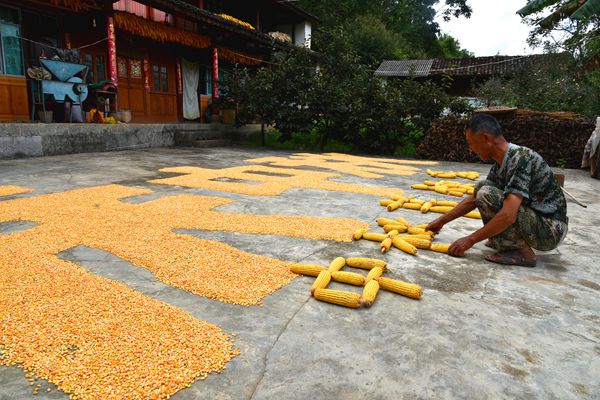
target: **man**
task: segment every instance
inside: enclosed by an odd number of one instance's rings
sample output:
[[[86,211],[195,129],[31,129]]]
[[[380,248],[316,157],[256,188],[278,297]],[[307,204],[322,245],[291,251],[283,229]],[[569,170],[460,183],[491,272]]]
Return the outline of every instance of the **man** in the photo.
[[[484,226],[471,234],[455,241],[449,248],[449,255],[461,256],[476,243],[487,239],[486,246],[496,249],[497,253],[484,257],[489,261],[501,264],[534,267],[536,263],[536,257],[533,249],[548,251],[556,248],[566,235],[568,228],[566,200],[550,168],[540,155],[530,149],[507,142],[503,135],[498,121],[489,114],[476,114],[472,119],[466,133],[466,138],[470,148],[474,152],[483,160],[495,161],[485,181],[478,182],[473,196],[469,196],[448,213],[441,216],[429,224],[427,229],[437,233],[447,223],[473,210],[477,207],[482,215]]]

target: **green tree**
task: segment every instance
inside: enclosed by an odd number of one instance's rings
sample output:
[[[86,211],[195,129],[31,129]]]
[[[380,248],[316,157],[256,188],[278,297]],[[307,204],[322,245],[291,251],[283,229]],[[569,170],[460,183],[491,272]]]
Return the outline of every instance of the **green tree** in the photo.
[[[438,40],[439,45],[443,54],[444,58],[470,58],[475,57],[473,53],[465,49],[462,49],[458,40],[449,35],[444,34],[439,37]]]

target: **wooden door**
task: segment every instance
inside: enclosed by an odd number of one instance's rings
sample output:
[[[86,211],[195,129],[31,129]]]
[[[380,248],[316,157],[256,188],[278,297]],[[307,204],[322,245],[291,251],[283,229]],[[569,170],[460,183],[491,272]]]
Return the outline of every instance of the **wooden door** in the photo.
[[[118,96],[119,94],[119,109],[130,109],[132,116],[132,122],[144,122],[147,118],[147,113],[145,97],[143,60],[134,58],[119,56],[117,60],[119,83]]]
[[[25,120],[29,120],[30,116],[29,114],[28,95],[26,80],[24,77],[0,76],[0,121]]]
[[[149,98],[150,116],[151,120],[155,122],[178,122],[178,107],[177,98],[178,94],[176,73],[177,75],[177,65],[173,57],[165,55],[155,55],[150,58],[150,94]]]

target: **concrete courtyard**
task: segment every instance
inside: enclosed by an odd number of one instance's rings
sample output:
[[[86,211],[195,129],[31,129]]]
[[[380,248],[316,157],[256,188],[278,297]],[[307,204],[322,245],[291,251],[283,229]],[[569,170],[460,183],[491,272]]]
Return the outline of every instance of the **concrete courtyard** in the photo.
[[[539,254],[536,268],[508,267],[488,263],[483,257],[492,251],[479,243],[462,259],[423,250],[414,257],[394,249],[382,256],[377,243],[368,241],[344,242],[207,230],[178,230],[186,235],[226,243],[242,251],[285,261],[327,265],[336,257],[371,257],[388,261],[386,276],[422,285],[423,297],[418,301],[381,290],[372,308],[348,309],[314,300],[309,290],[314,278],[299,276],[254,306],[235,305],[196,295],[158,280],[153,273],[103,250],[78,245],[57,255],[98,276],[117,281],[146,296],[178,308],[193,317],[214,324],[233,337],[235,348],[241,352],[219,373],[214,373],[173,395],[172,399],[499,399],[600,399],[600,222],[600,181],[591,179],[586,171],[566,170],[566,189],[589,207],[584,209],[568,198],[569,236],[557,250]],[[368,223],[374,232],[382,232],[374,220],[379,217],[404,217],[414,224],[427,223],[439,215],[402,209],[389,213],[378,203],[381,196],[294,187],[276,196],[261,196],[154,184],[147,181],[181,175],[158,170],[179,165],[216,169],[247,165],[243,160],[261,157],[289,157],[294,152],[228,147],[202,150],[166,148],[32,158],[0,161],[0,185],[18,185],[34,191],[0,198],[0,202],[111,184],[147,189],[153,192],[126,200],[140,203],[178,194],[213,196],[234,200],[215,209],[226,213],[350,218]],[[378,180],[343,174],[334,182],[405,189],[405,193],[426,199],[430,193],[410,189],[410,185],[430,178],[424,169],[479,171],[483,178],[489,169],[488,165],[441,162],[435,166],[411,165],[421,169],[411,176],[386,175]],[[22,368],[2,366],[0,370],[0,400],[31,399],[33,389]],[[481,226],[481,220],[462,218],[445,227],[435,241],[447,244]],[[69,399],[69,395],[57,390],[53,384],[41,379],[34,383],[41,386],[35,399]],[[34,227],[29,222],[0,222],[0,237]],[[345,285],[331,283],[331,289],[347,289]]]

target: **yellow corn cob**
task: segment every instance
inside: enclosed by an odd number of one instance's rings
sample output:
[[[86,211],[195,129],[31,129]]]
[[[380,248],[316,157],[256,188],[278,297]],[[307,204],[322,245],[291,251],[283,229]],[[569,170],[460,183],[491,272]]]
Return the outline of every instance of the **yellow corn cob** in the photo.
[[[380,206],[387,206],[395,201],[392,200],[390,199],[381,199],[379,202]]]
[[[335,271],[337,272],[332,272],[332,278],[334,281],[353,285],[358,286],[363,286],[366,281],[364,276],[360,274],[351,272],[339,271]]]
[[[460,191],[449,190],[447,194],[458,197],[463,197],[463,195],[464,193]]]
[[[429,212],[430,208],[435,204],[430,201],[428,201],[423,204],[420,209],[421,213],[425,213]]]
[[[366,284],[364,289],[360,300],[360,304],[366,307],[370,307],[374,302],[380,287],[379,283],[375,280],[371,280]]]
[[[319,273],[325,270],[324,266],[313,264],[303,264],[297,263],[299,264],[293,264],[290,268],[291,271],[297,274],[300,274],[308,276],[312,276],[317,277]]]
[[[376,278],[379,278],[383,273],[383,268],[379,267],[374,267],[376,268],[371,269],[368,274],[365,280],[365,283],[367,283]]]
[[[414,234],[402,235],[403,238],[407,237],[411,238],[420,239],[424,239],[430,241],[432,240],[432,235],[429,233],[425,233],[421,234]]]
[[[420,228],[424,229],[429,225],[426,223],[423,224],[415,225],[414,224],[413,228]]]
[[[336,257],[330,264],[328,270],[331,272],[338,271],[342,269],[346,264],[346,260],[342,257]]]
[[[454,207],[448,206],[435,206],[431,207],[430,211],[440,213],[446,213],[450,211]]]
[[[456,174],[457,173],[449,171],[451,172],[442,172],[437,174],[437,177],[442,178],[456,178]]]
[[[383,227],[385,232],[388,233],[394,230],[398,231],[399,232],[406,232],[408,228],[406,226],[399,224],[388,224],[390,225],[386,225]]]
[[[389,237],[393,237],[399,234],[399,231],[394,229],[392,230],[388,232],[387,231],[387,236]],[[385,226],[384,229],[385,231]]]
[[[390,291],[397,293],[410,298],[416,299],[420,299],[422,295],[422,288],[418,285],[405,282],[384,277],[377,278],[381,288]]]
[[[435,186],[435,182],[431,181],[424,181],[423,184],[429,186]],[[428,189],[430,189],[429,187]]]
[[[390,198],[394,201],[405,201],[409,200],[407,198],[400,195],[392,195]]]
[[[472,187],[468,188],[467,189],[466,193],[470,195],[473,195],[474,193],[474,188],[470,188]]]
[[[401,200],[391,203],[386,207],[388,212],[391,212],[403,206],[404,203],[405,205],[405,202]]]
[[[331,272],[327,270],[325,270],[320,272],[316,279],[311,287],[311,294],[314,294],[315,290],[320,289],[326,288],[329,283],[331,279]]]
[[[422,184],[415,184],[411,185],[412,190],[413,189],[422,190],[429,190],[428,185]]]
[[[425,228],[415,227],[411,227],[409,228],[408,229],[408,233],[416,235],[416,234],[423,235],[427,234],[425,235],[433,236],[434,234],[435,233],[431,231],[427,231]]]
[[[427,168],[426,173],[432,176],[435,175],[435,172],[429,169],[428,170]]]
[[[404,203],[402,207],[406,209],[419,210],[420,210],[421,206],[420,204],[416,203]]]
[[[459,203],[452,201],[447,201],[441,200],[443,201],[436,201],[436,206],[448,206],[453,207],[457,205]]]
[[[450,190],[458,192],[465,193],[467,189],[467,188],[461,185],[462,186],[458,186],[450,189]]]
[[[385,270],[387,265],[386,261],[376,259],[366,258],[353,257],[346,260],[347,266],[355,268],[366,269],[370,270],[376,267],[379,267]]]
[[[470,173],[467,175],[467,179],[474,180],[478,179],[480,177],[479,173]]]
[[[439,181],[438,184],[442,186],[445,186],[450,189],[457,187],[460,187],[461,183],[460,182],[450,181]]]
[[[353,237],[354,240],[360,240],[367,231],[366,229],[357,229],[354,234]]]
[[[363,234],[362,238],[366,240],[374,241],[379,242],[383,241],[387,236],[388,235],[375,233],[369,232],[367,232]]]
[[[378,225],[382,227],[389,224],[397,224],[399,223],[395,220],[386,218],[377,218],[376,222],[377,222]]]
[[[417,250],[415,246],[407,242],[402,238],[399,236],[395,236],[392,240],[394,246],[399,249],[407,253],[412,255],[416,255],[417,254]]]
[[[433,251],[447,254],[450,246],[450,244],[432,244],[430,248]]]
[[[399,217],[395,220],[401,224],[406,225],[404,226],[410,227],[411,225],[407,220],[402,217]]]
[[[476,219],[482,219],[479,211],[472,211],[464,215],[466,217]]]
[[[382,241],[380,245],[380,249],[382,253],[385,253],[389,251],[391,247],[392,243],[392,238],[388,237]]]
[[[461,178],[467,178],[468,173],[466,172],[460,171],[462,172],[457,172],[457,176]]]
[[[319,289],[314,292],[314,297],[318,300],[334,304],[351,308],[360,308],[360,294],[346,291],[326,289]]]
[[[412,199],[411,198],[410,203],[415,203],[421,205],[425,203],[425,200],[419,199]]]
[[[441,194],[447,194],[448,192],[448,188],[445,186],[436,185],[434,191]]]
[[[417,248],[424,249],[429,249],[432,243],[430,237],[429,239],[420,237],[415,237],[412,235],[403,235],[401,236],[396,236],[401,238],[406,242]]]

